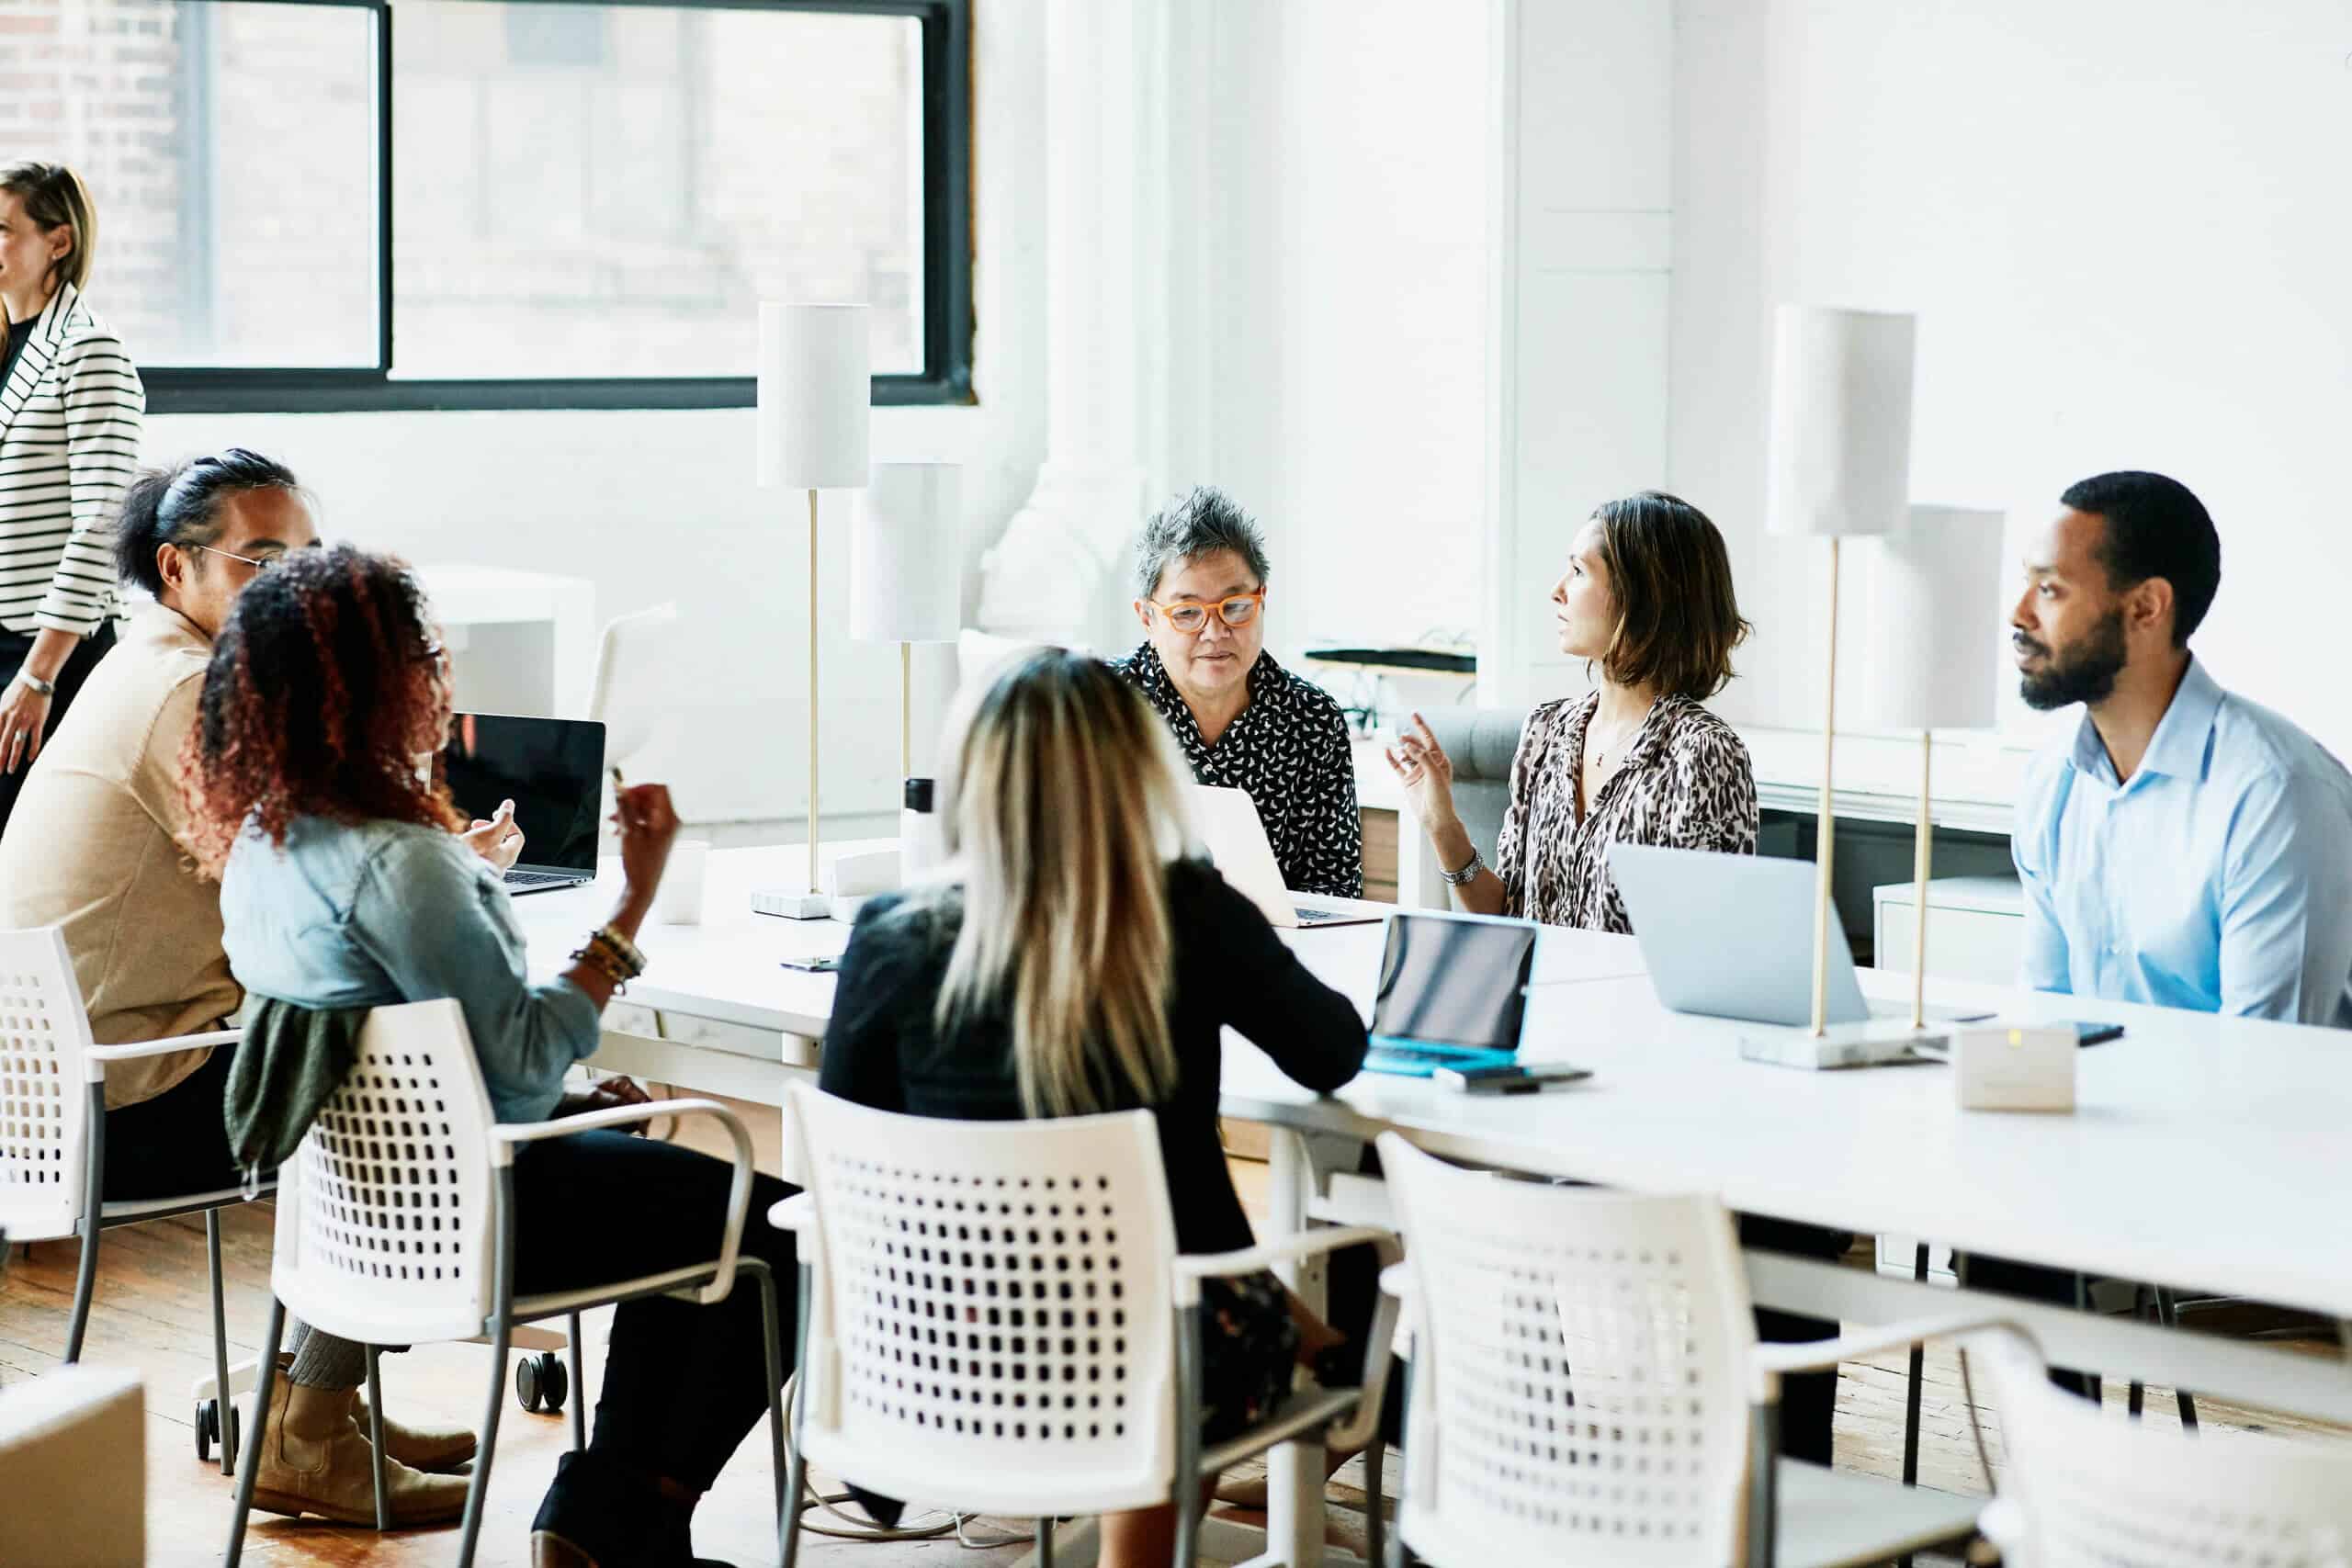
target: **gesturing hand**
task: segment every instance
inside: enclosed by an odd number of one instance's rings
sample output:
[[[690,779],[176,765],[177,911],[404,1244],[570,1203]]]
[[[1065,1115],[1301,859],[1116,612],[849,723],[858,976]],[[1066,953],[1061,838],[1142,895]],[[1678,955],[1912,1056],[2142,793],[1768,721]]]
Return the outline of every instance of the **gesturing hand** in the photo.
[[[515,865],[525,843],[525,835],[514,824],[514,804],[511,799],[502,802],[492,818],[488,820],[475,819],[462,837],[469,846],[502,874]]]
[[[614,819],[619,830],[619,849],[628,897],[649,904],[662,879],[680,824],[666,786],[653,784],[632,786],[616,792]]]
[[[1405,790],[1408,805],[1424,830],[1432,833],[1455,818],[1451,791],[1453,773],[1451,761],[1419,714],[1412,714],[1410,727],[1395,748],[1384,749],[1384,755]]]

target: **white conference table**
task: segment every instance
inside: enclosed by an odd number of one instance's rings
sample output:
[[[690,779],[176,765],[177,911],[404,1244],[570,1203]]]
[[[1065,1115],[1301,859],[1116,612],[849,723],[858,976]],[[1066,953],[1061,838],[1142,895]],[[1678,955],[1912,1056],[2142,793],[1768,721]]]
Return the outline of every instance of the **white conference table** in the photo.
[[[2352,1323],[2352,1172],[2342,1154],[2352,1118],[2352,1037],[2334,1032],[1931,981],[1936,1000],[1997,1009],[2006,1020],[2099,1019],[2125,1024],[2125,1037],[2083,1053],[2074,1115],[1961,1113],[1940,1065],[1815,1074],[1740,1061],[1736,1042],[1748,1026],[1670,1013],[1657,1004],[1632,939],[1547,928],[1539,948],[1522,1054],[1590,1066],[1592,1079],[1526,1098],[1461,1097],[1420,1081],[1365,1076],[1327,1098],[1292,1085],[1255,1046],[1228,1036],[1221,1107],[1226,1115],[1271,1126],[1272,1230],[1379,1213],[1378,1187],[1352,1174],[1360,1141],[1391,1128],[1434,1153],[1486,1166],[1639,1190],[1714,1192],[1736,1210],[1862,1233],[1895,1233],[2089,1273],[2277,1303]],[[644,929],[649,972],[630,987],[621,1020],[659,1037],[615,1028],[594,1065],[774,1103],[809,1067],[831,1003],[833,978],[779,967],[784,953],[840,951],[848,928],[752,916],[746,894],[761,879],[790,880],[796,850],[713,853],[703,925]],[[2056,1362],[2352,1425],[2352,1370],[2249,1341],[2024,1303],[2005,1303]],[[1830,1264],[1750,1253],[1751,1283],[1759,1303],[1850,1323],[1881,1323],[1951,1310],[1955,1292]],[[1288,1448],[1274,1455],[1268,1564],[1322,1562],[1320,1475]],[[1286,932],[1306,966],[1369,1010],[1383,936],[1377,924]],[[611,886],[520,900],[535,965],[552,972],[610,904]],[[1908,977],[1862,972],[1865,993],[1907,1000]],[[741,1042],[713,1048],[686,1039],[700,1026],[741,1032]],[[1311,1272],[1290,1281],[1319,1303],[1320,1278]]]

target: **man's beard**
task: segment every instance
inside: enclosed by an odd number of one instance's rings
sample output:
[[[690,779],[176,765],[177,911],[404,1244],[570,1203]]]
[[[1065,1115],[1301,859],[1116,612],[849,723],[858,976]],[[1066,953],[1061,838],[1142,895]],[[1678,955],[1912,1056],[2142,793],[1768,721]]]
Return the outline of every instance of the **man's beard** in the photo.
[[[2111,694],[2128,659],[2120,609],[2111,611],[2084,638],[2063,654],[2051,657],[2040,672],[2022,676],[2020,688],[2023,698],[2034,709],[2047,711],[2078,703],[2097,704]],[[2049,649],[2018,633],[2015,639],[2019,647],[2049,655]]]

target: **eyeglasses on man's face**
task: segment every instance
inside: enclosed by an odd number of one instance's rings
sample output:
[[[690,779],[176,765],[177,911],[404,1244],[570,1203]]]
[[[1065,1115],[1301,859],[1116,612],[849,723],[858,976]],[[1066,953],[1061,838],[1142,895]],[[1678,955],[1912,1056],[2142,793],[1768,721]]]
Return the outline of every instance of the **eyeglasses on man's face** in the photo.
[[[1247,593],[1230,595],[1213,602],[1183,597],[1167,602],[1146,600],[1165,617],[1170,626],[1180,632],[1192,633],[1201,630],[1213,612],[1227,627],[1239,628],[1248,626],[1261,614],[1266,591],[1263,585]]]
[[[256,557],[244,556],[200,544],[189,544],[183,547],[218,556],[248,565],[258,574],[270,570],[284,560],[288,552],[280,552]]]

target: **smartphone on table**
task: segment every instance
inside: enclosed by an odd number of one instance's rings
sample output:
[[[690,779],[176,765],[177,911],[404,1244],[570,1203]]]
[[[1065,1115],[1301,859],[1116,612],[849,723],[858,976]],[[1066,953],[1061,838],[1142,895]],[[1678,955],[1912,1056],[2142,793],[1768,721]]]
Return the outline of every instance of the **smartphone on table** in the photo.
[[[1547,1085],[1579,1080],[1592,1076],[1590,1069],[1562,1064],[1526,1064],[1515,1062],[1485,1066],[1435,1068],[1431,1077],[1439,1086],[1458,1093],[1510,1095],[1539,1092]]]

